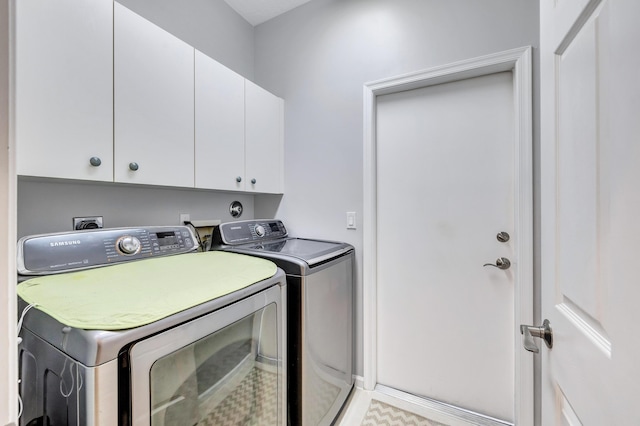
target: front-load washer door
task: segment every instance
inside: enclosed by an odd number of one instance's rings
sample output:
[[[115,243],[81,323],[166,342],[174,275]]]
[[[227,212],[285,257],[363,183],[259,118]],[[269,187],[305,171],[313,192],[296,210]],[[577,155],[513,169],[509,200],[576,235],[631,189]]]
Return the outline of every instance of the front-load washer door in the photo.
[[[222,425],[250,424],[279,426],[285,424],[284,347],[282,325],[281,287],[275,286],[239,302],[135,344],[130,351],[131,366],[132,416],[134,426],[162,426],[187,424]]]

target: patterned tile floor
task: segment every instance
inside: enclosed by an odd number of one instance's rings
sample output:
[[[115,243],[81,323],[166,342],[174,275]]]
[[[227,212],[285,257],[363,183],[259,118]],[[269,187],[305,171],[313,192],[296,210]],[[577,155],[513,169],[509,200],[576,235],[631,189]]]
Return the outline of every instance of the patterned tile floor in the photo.
[[[454,413],[449,413],[421,403],[412,402],[403,397],[400,398],[390,394],[376,390],[372,391],[367,391],[357,386],[352,393],[346,407],[340,415],[335,426],[462,426],[478,426],[478,422],[462,417]],[[480,423],[487,425],[490,423],[482,422]],[[497,422],[491,426],[498,426]]]
[[[277,424],[277,374],[257,368],[253,368],[240,384],[220,403],[205,411],[206,416],[199,422],[197,426],[235,426],[239,425],[254,426],[269,426]]]
[[[442,423],[437,422],[418,415],[384,403],[377,400],[372,400],[361,424],[363,426],[447,426]]]

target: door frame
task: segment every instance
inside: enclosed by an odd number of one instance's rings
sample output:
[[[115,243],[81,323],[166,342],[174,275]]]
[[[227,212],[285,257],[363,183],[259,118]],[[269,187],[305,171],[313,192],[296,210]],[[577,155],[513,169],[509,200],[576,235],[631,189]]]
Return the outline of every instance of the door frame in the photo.
[[[514,186],[514,218],[516,237],[514,243],[515,257],[518,261],[515,280],[518,284],[514,290],[514,315],[515,391],[514,422],[519,425],[532,425],[534,416],[534,364],[532,355],[522,349],[519,324],[533,324],[533,177],[532,124],[532,48],[527,46],[368,83],[363,86],[364,102],[363,217],[363,316],[364,390],[374,390],[377,384],[377,187],[376,124],[377,96],[384,95],[487,75],[500,72],[513,72],[514,138],[516,142],[514,160],[515,181]]]
[[[0,86],[0,230],[0,303],[3,313],[0,317],[0,345],[3,349],[0,359],[0,424],[13,424],[18,422],[18,344],[16,330],[17,308],[17,297],[16,292],[17,276],[16,272],[17,178],[15,163],[14,110],[14,54],[14,25],[13,18],[15,2],[11,0],[3,0],[0,5]]]

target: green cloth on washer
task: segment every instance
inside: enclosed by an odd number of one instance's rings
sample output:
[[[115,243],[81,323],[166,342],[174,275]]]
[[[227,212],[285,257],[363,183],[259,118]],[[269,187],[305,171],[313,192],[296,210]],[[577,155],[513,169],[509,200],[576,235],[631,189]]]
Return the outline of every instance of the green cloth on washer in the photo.
[[[200,304],[231,293],[273,276],[277,269],[275,264],[265,259],[218,251],[212,251],[148,259],[69,273],[32,278],[19,284],[17,288],[18,295],[27,303],[37,303],[36,307],[66,325],[83,329],[114,330],[129,329],[147,324]]]

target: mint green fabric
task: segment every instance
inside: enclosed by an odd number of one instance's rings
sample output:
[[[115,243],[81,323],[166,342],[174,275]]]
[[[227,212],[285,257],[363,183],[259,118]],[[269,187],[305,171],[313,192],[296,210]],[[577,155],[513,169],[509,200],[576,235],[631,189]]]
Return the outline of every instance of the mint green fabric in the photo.
[[[231,293],[273,276],[276,272],[275,264],[267,260],[238,254],[215,251],[172,256],[137,261],[105,267],[70,273],[32,278],[19,284],[17,288],[18,295],[27,303],[37,303],[36,307],[66,325],[83,329],[118,330],[142,326],[197,305]]]

